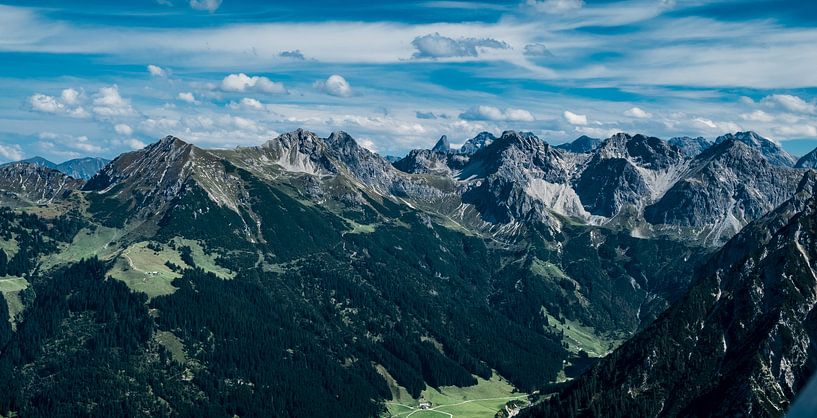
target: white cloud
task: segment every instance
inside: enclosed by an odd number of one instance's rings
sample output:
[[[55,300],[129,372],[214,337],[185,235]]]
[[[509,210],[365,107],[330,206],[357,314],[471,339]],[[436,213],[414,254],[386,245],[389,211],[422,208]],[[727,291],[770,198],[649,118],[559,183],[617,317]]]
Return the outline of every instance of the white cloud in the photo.
[[[581,9],[584,4],[583,0],[527,0],[526,4],[531,7],[540,12],[551,14],[559,14],[573,11]]]
[[[103,117],[118,116],[127,116],[135,113],[128,100],[122,98],[117,85],[105,87],[101,87],[94,97],[92,110],[96,114]]]
[[[316,81],[313,85],[315,88],[329,95],[340,97],[348,97],[353,94],[351,86],[345,78],[337,74],[333,74],[324,81],[320,80]]]
[[[529,44],[525,45],[524,50],[524,54],[527,56],[538,57],[553,56],[553,55],[544,44],[538,43]]]
[[[800,138],[813,138],[817,137],[817,127],[813,125],[805,124],[803,125],[785,125],[778,127],[774,128],[774,132],[779,136],[786,137],[787,139]]]
[[[488,48],[499,49],[506,49],[511,48],[507,43],[493,39],[487,38],[480,39],[474,38],[464,38],[456,40],[439,34],[440,33],[434,33],[417,37],[412,41],[412,45],[418,50],[411,56],[416,59],[427,58],[473,57],[477,57],[482,49]]]
[[[22,159],[23,157],[22,151],[19,145],[14,144],[6,145],[0,144],[0,156],[8,160],[13,161],[17,161]]]
[[[776,119],[771,115],[761,110],[756,110],[750,113],[742,114],[741,113],[740,117],[745,120],[755,122],[766,122],[764,123],[772,122]]]
[[[624,115],[630,117],[642,119],[651,118],[652,114],[638,107],[633,107],[624,112]]]
[[[42,94],[35,94],[28,98],[33,110],[46,113],[58,113],[64,111],[64,105],[58,101],[54,97]]]
[[[125,140],[124,143],[133,150],[138,150],[144,148],[145,148],[146,144],[140,140],[131,138],[132,139]]]
[[[216,11],[222,4],[222,0],[190,0],[189,4],[192,9],[198,10],[202,10],[212,12]]]
[[[118,124],[116,124],[114,128],[116,133],[117,133],[124,136],[129,136],[133,134],[133,130],[129,125],[122,123]]]
[[[182,101],[192,104],[197,104],[201,103],[197,100],[192,92],[182,92],[178,93],[177,98]]]
[[[692,119],[692,125],[697,128],[706,130],[712,133],[719,134],[742,131],[743,129],[741,126],[733,122],[714,121],[707,118],[698,117]]]
[[[147,66],[147,69],[150,75],[154,77],[167,77],[169,74],[169,70],[164,69],[161,67],[151,64]]]
[[[767,96],[763,100],[764,103],[771,104],[779,106],[788,111],[796,113],[809,114],[817,113],[817,106],[813,103],[808,102],[797,96],[781,94]]]
[[[76,105],[78,102],[80,96],[80,92],[72,88],[66,88],[61,93],[61,100],[64,104],[69,105]]]
[[[231,102],[229,106],[234,109],[243,108],[257,110],[264,110],[264,105],[259,100],[252,98],[245,98],[247,97],[241,99],[240,103]]]
[[[230,74],[223,79],[221,85],[222,90],[230,92],[241,92],[254,91],[273,94],[286,94],[287,91],[282,83],[273,81],[266,77],[260,76],[249,76],[243,73],[237,74]]]
[[[81,93],[73,88],[63,89],[59,98],[52,96],[39,93],[30,96],[28,100],[32,110],[43,113],[60,114],[65,114],[71,117],[78,118],[85,118],[89,116],[83,107],[79,105],[81,98]]]
[[[363,137],[365,138],[362,138],[356,139],[356,142],[362,147],[374,153],[378,153],[378,148],[376,144],[372,139]]]
[[[465,120],[480,121],[503,121],[530,122],[535,120],[534,116],[529,111],[522,109],[508,108],[504,110],[491,106],[477,106],[469,109],[459,115],[461,119]]]
[[[573,125],[587,125],[588,123],[587,116],[585,115],[576,114],[572,112],[568,111],[564,111],[563,116],[567,122]]]

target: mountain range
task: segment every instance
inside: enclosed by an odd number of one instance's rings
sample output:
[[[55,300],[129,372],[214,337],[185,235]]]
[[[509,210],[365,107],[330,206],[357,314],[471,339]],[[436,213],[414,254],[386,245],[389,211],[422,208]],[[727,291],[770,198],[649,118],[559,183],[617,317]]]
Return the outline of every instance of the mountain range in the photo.
[[[454,150],[446,137],[391,162],[366,149],[343,131],[324,137],[298,129],[256,146],[222,150],[203,149],[172,136],[118,157],[93,171],[60,172],[37,160],[0,166],[0,221],[0,281],[9,321],[0,325],[0,416],[87,415],[389,416],[419,408],[419,401],[454,389],[479,393],[505,386],[530,395],[528,415],[737,415],[781,416],[815,368],[813,230],[816,175],[773,142],[751,132],[725,135],[712,142],[699,138],[660,138],[622,133],[603,140],[586,137],[556,147],[528,132],[481,133]],[[521,398],[508,390],[485,399],[509,401]],[[517,414],[519,405],[512,402],[504,408]]]

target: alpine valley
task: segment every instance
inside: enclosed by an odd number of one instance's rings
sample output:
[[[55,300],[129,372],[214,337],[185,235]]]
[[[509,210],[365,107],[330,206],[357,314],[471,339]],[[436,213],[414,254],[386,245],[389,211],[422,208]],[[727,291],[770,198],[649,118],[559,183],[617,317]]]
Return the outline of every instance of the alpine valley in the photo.
[[[685,137],[668,139],[621,133],[605,139],[585,137],[557,147],[527,132],[481,133],[454,150],[445,136],[433,146],[390,161],[362,147],[346,132],[334,132],[326,138],[298,129],[253,147],[203,149],[172,136],[109,161],[87,158],[58,165],[39,159],[0,165],[0,292],[0,403],[0,416],[212,416],[216,417],[533,416],[784,416],[817,367],[817,193],[816,150],[799,160],[754,131],[728,134],[713,140]]]

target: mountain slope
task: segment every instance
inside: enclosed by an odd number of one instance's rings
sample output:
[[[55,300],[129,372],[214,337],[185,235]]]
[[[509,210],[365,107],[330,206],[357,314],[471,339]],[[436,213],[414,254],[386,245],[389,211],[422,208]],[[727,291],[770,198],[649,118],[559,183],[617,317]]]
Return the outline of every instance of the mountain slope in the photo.
[[[753,223],[727,243],[697,274],[698,282],[683,299],[666,311],[657,321],[591,369],[591,371],[554,398],[528,411],[526,416],[590,416],[602,413],[606,416],[782,416],[797,392],[804,386],[817,364],[817,273],[817,173],[809,172],[803,178],[794,197],[766,216]]]

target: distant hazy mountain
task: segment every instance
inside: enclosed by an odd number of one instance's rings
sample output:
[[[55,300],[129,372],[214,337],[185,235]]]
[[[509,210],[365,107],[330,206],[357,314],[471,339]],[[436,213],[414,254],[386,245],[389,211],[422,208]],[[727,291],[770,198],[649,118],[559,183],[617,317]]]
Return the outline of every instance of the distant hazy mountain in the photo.
[[[28,163],[53,169],[75,178],[85,180],[89,179],[110,161],[97,157],[88,157],[69,160],[59,164],[54,163],[42,157],[37,156],[29,159],[19,161],[19,163]]]
[[[817,150],[816,148],[799,159],[794,167],[801,168],[817,168]]]
[[[684,153],[686,155],[690,157],[695,157],[710,147],[714,143],[702,137],[690,138],[692,137],[675,137],[668,140],[668,143],[681,149]]]
[[[780,166],[793,167],[796,163],[796,159],[778,145],[770,140],[763,137],[754,132],[739,132],[734,134],[727,134],[716,139],[716,144],[730,140],[734,140],[739,141],[757,150],[773,165]]]
[[[593,138],[583,135],[571,142],[566,143],[562,144],[556,146],[556,148],[576,153],[588,153],[592,151],[598,147],[603,141],[603,140],[597,138]]]

